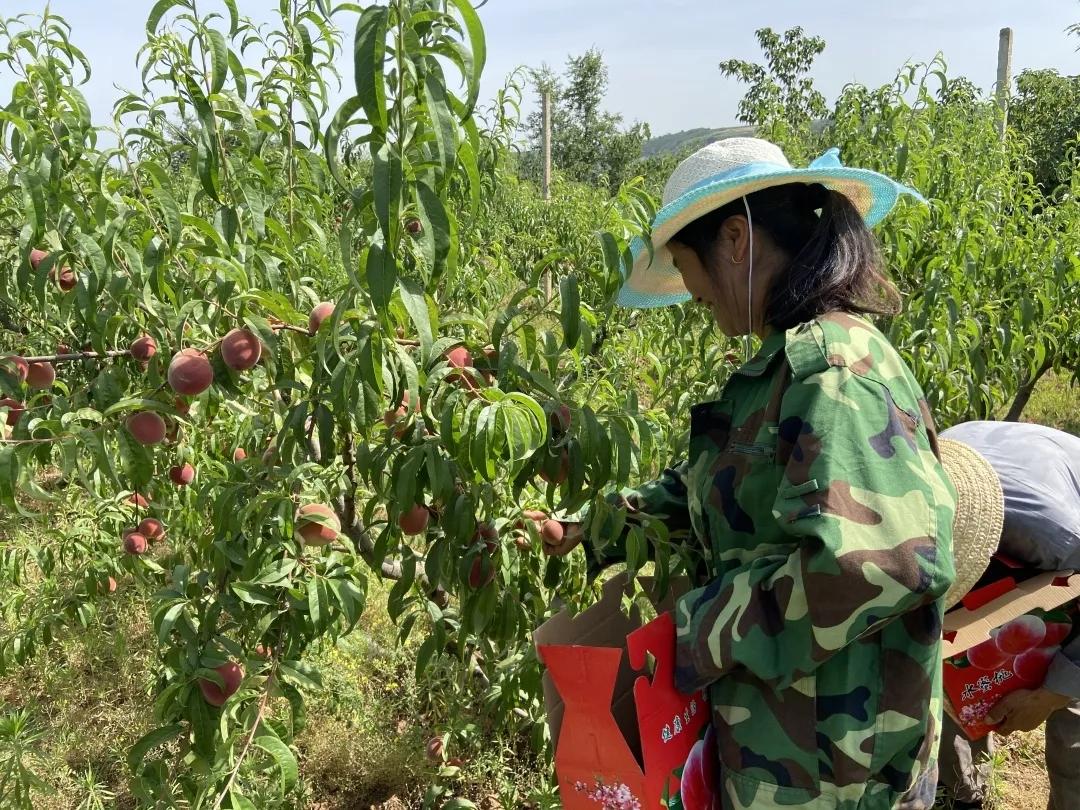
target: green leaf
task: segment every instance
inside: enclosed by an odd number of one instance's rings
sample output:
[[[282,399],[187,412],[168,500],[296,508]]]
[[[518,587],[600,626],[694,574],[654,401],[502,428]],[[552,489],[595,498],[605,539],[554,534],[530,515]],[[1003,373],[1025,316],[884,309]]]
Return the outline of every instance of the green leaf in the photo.
[[[381,244],[372,244],[364,254],[365,262],[364,274],[367,281],[368,292],[377,311],[385,311],[389,305],[397,278],[397,269],[393,260]]]
[[[472,58],[472,75],[468,79],[469,94],[467,101],[467,114],[471,114],[471,110],[475,107],[480,87],[482,74],[486,61],[486,40],[482,24],[477,14],[469,0],[449,0],[457,8],[465,24],[468,35]]]
[[[574,349],[580,336],[580,298],[576,275],[570,274],[563,277],[560,281],[561,305],[561,318],[565,344],[568,349]]]
[[[209,40],[211,60],[211,93],[219,93],[224,86],[228,73],[229,66],[228,57],[229,52],[225,38],[220,32],[214,29],[210,29],[207,34]]]
[[[161,19],[169,10],[175,6],[181,5],[187,7],[185,0],[159,0],[152,9],[146,23],[146,28],[147,34],[151,35],[155,34],[158,25]]]
[[[354,51],[354,76],[356,93],[366,114],[368,122],[376,132],[386,132],[387,118],[384,69],[386,38],[389,9],[383,6],[370,6],[363,11],[357,23]]]
[[[160,727],[142,736],[129,750],[127,756],[127,762],[130,769],[137,773],[142,762],[146,756],[152,749],[169,742],[181,734],[184,728],[182,724],[176,723],[166,726]]]
[[[310,665],[297,660],[279,663],[279,672],[284,680],[302,689],[317,690],[322,688],[321,677],[316,669]]]
[[[448,213],[442,200],[434,190],[426,183],[421,181],[416,184],[416,199],[423,228],[420,240],[425,258],[428,262],[436,278],[446,266],[451,248],[451,225]]]
[[[424,97],[434,132],[439,164],[444,176],[452,164],[457,152],[457,128],[447,100],[445,89],[440,77],[433,72],[426,75],[424,85]]]
[[[402,300],[410,317],[417,331],[421,347],[421,365],[426,366],[430,363],[433,338],[430,313],[426,297],[421,286],[414,279],[402,279],[400,286]]]
[[[294,755],[289,747],[275,736],[267,734],[257,737],[253,743],[272,757],[281,772],[284,792],[289,792],[295,785],[298,778],[298,766]]]

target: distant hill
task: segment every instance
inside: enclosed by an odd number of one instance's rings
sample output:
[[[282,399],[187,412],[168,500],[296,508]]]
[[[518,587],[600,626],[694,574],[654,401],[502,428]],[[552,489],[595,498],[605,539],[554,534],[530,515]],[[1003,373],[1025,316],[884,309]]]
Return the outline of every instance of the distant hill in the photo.
[[[647,141],[642,147],[642,157],[647,158],[658,155],[687,153],[718,140],[733,137],[752,137],[755,133],[755,128],[751,126],[712,128],[697,128],[663,135]],[[816,135],[824,132],[830,124],[830,120],[817,120],[812,123],[812,130]]]
[[[664,135],[651,139],[644,144],[642,154],[646,158],[657,155],[670,154],[676,154],[692,150],[721,139],[731,137],[742,137],[754,135],[754,127],[745,127],[709,128],[698,128]]]

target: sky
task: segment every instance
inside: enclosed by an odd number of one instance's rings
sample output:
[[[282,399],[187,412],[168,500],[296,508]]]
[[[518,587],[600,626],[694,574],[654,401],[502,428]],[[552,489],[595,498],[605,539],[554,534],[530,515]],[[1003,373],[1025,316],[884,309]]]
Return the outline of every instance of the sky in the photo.
[[[812,72],[817,85],[831,103],[845,84],[853,82],[875,85],[889,81],[908,60],[926,61],[943,52],[951,76],[964,75],[986,90],[995,82],[999,30],[1006,26],[1014,28],[1014,74],[1025,68],[1055,68],[1067,74],[1080,74],[1080,38],[1066,36],[1064,27],[1080,20],[1080,2],[1065,0],[910,0],[903,3],[782,0],[736,3],[711,0],[489,0],[480,12],[487,33],[489,53],[481,96],[490,100],[509,72],[522,65],[535,67],[544,62],[560,70],[568,57],[595,46],[603,52],[611,80],[605,106],[630,121],[647,121],[655,135],[703,126],[716,127],[735,124],[741,85],[720,75],[717,64],[727,58],[760,59],[754,30],[767,26],[780,30],[797,25],[825,39],[827,46]],[[52,11],[72,23],[74,42],[85,51],[95,72],[86,93],[96,122],[104,122],[118,93],[113,84],[135,89],[140,84],[134,56],[145,39],[144,25],[153,0],[51,0]],[[259,21],[270,19],[278,0],[237,0],[241,13]],[[44,0],[2,0],[2,15],[42,10]],[[345,50],[340,68],[346,81],[351,81],[351,54]],[[0,97],[8,97],[11,83],[0,76]],[[208,10],[220,2],[200,0],[200,9]]]

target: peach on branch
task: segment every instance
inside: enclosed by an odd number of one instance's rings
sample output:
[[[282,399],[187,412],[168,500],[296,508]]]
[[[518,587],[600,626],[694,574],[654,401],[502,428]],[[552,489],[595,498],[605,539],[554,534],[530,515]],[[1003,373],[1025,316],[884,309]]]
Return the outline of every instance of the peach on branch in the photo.
[[[50,362],[42,361],[28,364],[28,370],[26,381],[30,388],[42,390],[50,388],[55,381],[56,375],[54,366]]]
[[[145,334],[134,340],[130,345],[129,351],[132,358],[141,362],[147,362],[157,353],[157,345],[155,340],[152,336]]]
[[[167,427],[163,418],[157,413],[153,411],[143,411],[130,415],[126,421],[126,427],[136,441],[143,445],[150,445],[162,442],[166,438]]]
[[[398,520],[399,526],[405,535],[419,535],[426,531],[430,518],[430,514],[427,508],[423,505],[417,505],[413,506],[401,515]]]
[[[208,389],[213,381],[213,372],[211,364],[204,353],[192,348],[188,348],[180,351],[173,357],[168,368],[167,377],[169,384],[176,393],[187,396],[195,396]]]
[[[194,468],[189,462],[182,465],[175,465],[169,468],[169,476],[171,481],[178,486],[187,486],[193,481],[195,472]]]
[[[306,504],[297,511],[295,518],[295,531],[297,538],[306,545],[319,546],[327,545],[337,539],[341,529],[341,524],[337,515],[331,507],[321,504]]]
[[[325,320],[333,315],[335,308],[334,303],[325,301],[316,305],[312,310],[309,316],[309,332],[312,336],[317,333],[321,325]]]
[[[241,447],[237,447],[233,453],[232,459],[234,463],[239,463],[245,460],[247,456],[245,449]]]
[[[146,552],[148,546],[148,542],[145,536],[135,531],[133,531],[126,534],[123,540],[123,547],[125,552],[132,555],[140,555]]]
[[[245,371],[255,366],[261,357],[262,347],[261,341],[254,333],[247,329],[236,328],[227,333],[222,340],[220,349],[223,362],[230,368],[236,371]]]
[[[148,517],[142,520],[137,527],[136,531],[149,541],[154,542],[164,540],[165,536],[164,528],[161,522],[155,518]]]
[[[15,355],[9,355],[4,357],[0,358],[0,369],[21,383],[26,381],[29,373],[29,365],[23,357]]]
[[[9,426],[14,426],[25,410],[25,404],[9,397],[0,399],[0,408],[7,408],[6,424]]]
[[[220,685],[209,679],[200,678],[198,684],[201,692],[206,702],[213,706],[218,707],[222,706],[228,698],[237,691],[244,678],[244,669],[238,664],[231,661],[214,668],[224,683]]]

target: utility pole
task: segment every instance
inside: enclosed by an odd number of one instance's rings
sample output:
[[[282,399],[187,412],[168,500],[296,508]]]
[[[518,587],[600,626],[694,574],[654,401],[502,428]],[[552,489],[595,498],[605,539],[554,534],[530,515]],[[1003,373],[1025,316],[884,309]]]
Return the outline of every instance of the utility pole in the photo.
[[[1000,139],[1005,140],[1012,80],[1012,66],[1013,32],[1012,28],[1004,28],[1000,30],[999,39],[998,59],[996,93],[998,105],[1000,109],[999,126]]]
[[[544,201],[551,201],[551,176],[552,172],[551,149],[552,140],[551,103],[550,89],[544,88],[542,94],[543,140],[542,148],[543,154],[543,167],[542,190]],[[552,282],[550,269],[545,269],[543,277],[543,288],[546,302],[552,299]]]

